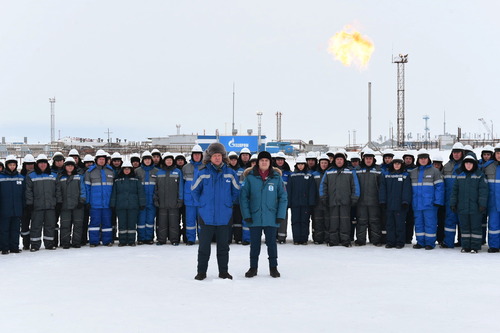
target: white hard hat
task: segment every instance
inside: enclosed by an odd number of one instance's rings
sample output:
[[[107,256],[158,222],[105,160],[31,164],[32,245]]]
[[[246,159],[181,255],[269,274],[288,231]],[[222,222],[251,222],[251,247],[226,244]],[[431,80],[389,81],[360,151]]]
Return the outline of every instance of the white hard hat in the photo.
[[[174,154],[169,152],[165,152],[162,156],[162,160],[167,159],[165,158],[170,158],[175,159]]]
[[[67,157],[64,163],[64,165],[71,164],[76,165],[76,163],[73,157],[69,156],[70,157]]]
[[[250,161],[254,160],[258,160],[258,155],[256,154],[252,154],[250,158]]]
[[[398,152],[399,153],[394,154],[393,160],[391,161],[395,162],[398,162],[403,163],[404,159],[403,158],[403,154]]]
[[[60,161],[65,159],[63,154],[60,152],[55,152],[52,157],[52,160],[58,160]]]
[[[302,163],[306,164],[307,163],[306,161],[306,157],[301,155],[302,156],[299,156],[297,157],[295,163],[296,161],[296,164]]]
[[[371,149],[370,148],[366,148],[364,151],[363,157],[368,156],[373,156],[373,157],[375,156],[375,152]]]
[[[152,158],[152,153],[149,151],[147,150],[143,152],[141,158],[142,159],[144,159],[146,157]]]
[[[100,149],[96,152],[95,158],[97,159],[99,157],[107,157],[107,153],[104,150]]]
[[[433,154],[432,157],[432,161],[435,162],[439,162],[443,163],[444,161],[444,160],[442,156],[443,155],[437,154]]]
[[[47,162],[48,164],[48,159],[46,155],[44,154],[39,154],[36,159],[36,161],[37,163],[43,161]]]
[[[122,157],[120,153],[116,152],[114,152],[111,156],[112,161],[114,159],[122,159]]]
[[[317,159],[317,157],[315,153],[313,152],[308,152],[306,156],[306,159]]]
[[[236,158],[236,159],[238,158],[238,154],[236,152],[233,151],[229,152],[228,157],[229,158]]]
[[[464,163],[466,160],[470,160],[474,162],[478,162],[477,161],[472,155],[467,155],[463,160]]]
[[[321,156],[320,154],[319,161],[324,160],[328,161],[329,162],[330,160],[328,155],[324,154],[322,154]]]
[[[68,156],[79,156],[79,154],[77,150],[75,149],[71,149],[68,154]]]
[[[10,162],[14,162],[16,163],[18,162],[16,156],[14,155],[9,155],[6,157],[5,164],[6,164]]]
[[[132,159],[137,158],[139,161],[141,158],[141,156],[137,153],[133,153],[130,155],[130,159],[132,162]]]
[[[464,146],[461,142],[457,142],[452,146],[452,150],[464,150]]]
[[[151,155],[153,155],[157,154],[161,156],[161,152],[157,149],[156,148],[151,151]]]
[[[471,151],[473,150],[472,146],[468,145],[465,145],[464,148],[464,150]]]
[[[94,162],[94,158],[91,156],[93,155],[87,154],[84,157],[83,162]]]
[[[493,153],[494,152],[494,148],[490,145],[486,145],[486,146],[482,148],[481,153],[485,152],[489,152]]]
[[[192,148],[191,153],[203,153],[203,150],[200,145],[197,144]]]
[[[429,151],[423,148],[422,147],[419,151],[418,149],[417,157],[419,157],[423,155],[427,155],[430,156],[429,152],[427,152]]]
[[[495,152],[499,152],[500,150],[500,142],[496,144],[494,150],[495,148]]]
[[[32,154],[27,154],[24,158],[24,163],[35,163],[36,161]]]
[[[382,155],[383,157],[387,155],[390,155],[395,156],[394,152],[393,151],[388,149],[389,150],[384,150],[382,153]]]
[[[329,155],[334,156],[335,153],[333,151],[329,150],[330,151],[327,151],[326,155],[331,156]]]
[[[358,153],[354,153],[351,157],[351,162],[354,158],[355,159],[361,160],[361,158],[359,154]]]
[[[282,152],[281,151],[276,154],[276,158],[285,159],[286,159],[286,155]]]
[[[125,168],[131,168],[133,167],[130,160],[126,159],[123,162],[122,166],[120,167]]]
[[[251,154],[250,150],[248,148],[244,148],[240,151],[240,155],[244,153]]]

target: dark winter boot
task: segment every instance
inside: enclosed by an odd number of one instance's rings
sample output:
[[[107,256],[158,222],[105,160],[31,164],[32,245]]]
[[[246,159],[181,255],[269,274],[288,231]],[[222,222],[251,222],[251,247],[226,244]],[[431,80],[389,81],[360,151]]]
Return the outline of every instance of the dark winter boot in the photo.
[[[426,245],[425,248],[425,250],[432,250],[435,248],[429,245]]]
[[[251,268],[245,273],[245,277],[250,278],[251,278],[257,275],[257,268]]]
[[[231,279],[232,281],[233,277],[227,272],[220,272],[219,274],[219,278],[226,279]]]
[[[499,249],[497,248],[489,248],[488,251],[488,253],[498,253],[499,251]]]
[[[423,246],[417,243],[418,244],[413,245],[413,248],[416,249],[422,249],[423,247]]]
[[[278,270],[277,271],[277,267],[270,267],[270,275],[274,278],[279,278],[280,276],[280,274]]]
[[[200,273],[202,272],[198,273],[195,277],[196,280],[200,280],[200,281],[205,279],[207,277],[206,273]]]
[[[470,253],[471,251],[471,249],[463,248],[461,249],[461,253]]]

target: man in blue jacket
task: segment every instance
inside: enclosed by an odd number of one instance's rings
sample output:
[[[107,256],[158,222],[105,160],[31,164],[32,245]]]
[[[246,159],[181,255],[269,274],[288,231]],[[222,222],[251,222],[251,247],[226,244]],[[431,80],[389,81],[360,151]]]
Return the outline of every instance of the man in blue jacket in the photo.
[[[216,236],[217,246],[217,257],[219,272],[219,278],[226,279],[232,279],[232,277],[228,272],[229,250],[228,240],[230,227],[229,223],[232,215],[232,207],[233,203],[238,197],[240,188],[236,173],[228,165],[228,160],[224,146],[219,143],[212,143],[207,149],[204,156],[203,163],[198,172],[191,188],[191,193],[194,199],[199,205],[199,220],[201,227],[199,238],[198,261],[196,280],[202,280],[206,278],[211,249],[211,242],[214,235]]]
[[[21,217],[23,213],[24,195],[25,186],[24,185],[24,177],[17,170],[17,160],[15,156],[9,155],[6,159],[4,171],[0,173],[0,249],[2,254],[15,253],[19,253],[19,242]]]

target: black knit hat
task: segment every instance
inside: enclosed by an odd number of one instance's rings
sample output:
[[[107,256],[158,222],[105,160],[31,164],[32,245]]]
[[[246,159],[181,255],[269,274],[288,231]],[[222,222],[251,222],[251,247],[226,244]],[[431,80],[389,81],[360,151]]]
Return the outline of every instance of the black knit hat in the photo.
[[[272,157],[270,153],[266,151],[263,151],[259,153],[258,156],[257,160],[259,161],[260,159],[265,158],[269,160],[270,161],[272,161]]]

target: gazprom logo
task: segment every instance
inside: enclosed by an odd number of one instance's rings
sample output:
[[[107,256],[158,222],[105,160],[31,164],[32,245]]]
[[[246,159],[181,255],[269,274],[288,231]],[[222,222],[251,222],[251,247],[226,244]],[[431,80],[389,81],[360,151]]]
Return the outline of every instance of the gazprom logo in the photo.
[[[235,139],[233,138],[228,142],[228,146],[232,148],[248,148],[249,146],[249,144],[247,143],[235,143]]]

